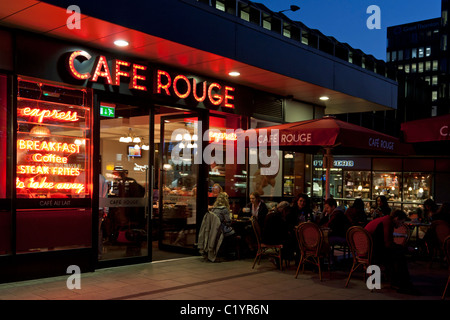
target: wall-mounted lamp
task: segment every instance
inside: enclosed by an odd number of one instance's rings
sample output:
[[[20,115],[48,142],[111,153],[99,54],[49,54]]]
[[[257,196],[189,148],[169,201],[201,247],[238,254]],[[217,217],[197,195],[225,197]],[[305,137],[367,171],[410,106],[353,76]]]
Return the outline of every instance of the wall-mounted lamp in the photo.
[[[280,13],[287,11],[292,11],[294,12],[299,10],[301,8],[295,5],[291,5],[290,8],[291,9],[287,9],[277,12]]]

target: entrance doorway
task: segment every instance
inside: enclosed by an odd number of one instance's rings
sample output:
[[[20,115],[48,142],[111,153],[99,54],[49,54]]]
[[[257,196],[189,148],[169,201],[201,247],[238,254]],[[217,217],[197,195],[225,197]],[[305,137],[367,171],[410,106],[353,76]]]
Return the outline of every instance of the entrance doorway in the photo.
[[[155,153],[154,166],[153,203],[152,212],[153,248],[158,248],[160,252],[168,252],[192,255],[195,251],[195,244],[197,233],[197,221],[199,197],[202,197],[198,193],[199,188],[200,165],[195,163],[194,158],[198,140],[202,135],[197,132],[199,117],[196,113],[178,109],[160,106],[155,108],[154,125],[154,141]]]
[[[157,106],[152,109],[127,104],[101,102],[101,107],[109,111],[101,111],[100,126],[100,163],[99,226],[99,261],[112,262],[130,258],[157,261],[192,256],[196,234],[196,207],[197,201],[195,192],[198,176],[198,165],[194,165],[186,157],[178,166],[171,157],[172,149],[177,142],[171,135],[175,130],[184,128],[193,135],[198,118],[195,114],[178,109],[161,106]]]

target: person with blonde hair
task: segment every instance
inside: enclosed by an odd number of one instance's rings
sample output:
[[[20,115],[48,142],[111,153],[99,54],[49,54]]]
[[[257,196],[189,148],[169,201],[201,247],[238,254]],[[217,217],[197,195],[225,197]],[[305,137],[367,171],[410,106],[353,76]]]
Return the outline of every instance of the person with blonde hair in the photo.
[[[226,258],[230,258],[236,255],[235,248],[236,250],[236,235],[235,231],[231,225],[231,220],[229,198],[227,192],[220,192],[217,196],[212,208],[210,210],[211,212],[219,217],[221,224],[221,229],[223,233],[224,237],[222,244],[221,249]]]
[[[220,219],[221,223],[221,227],[225,238],[235,234],[235,232],[231,225],[230,208],[229,200],[227,192],[222,192],[218,194],[213,206],[210,211],[217,215]]]

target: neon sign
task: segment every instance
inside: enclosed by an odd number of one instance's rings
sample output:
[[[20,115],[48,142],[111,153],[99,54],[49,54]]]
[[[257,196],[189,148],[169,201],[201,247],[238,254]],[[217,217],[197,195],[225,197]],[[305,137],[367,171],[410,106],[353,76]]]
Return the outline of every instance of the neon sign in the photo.
[[[237,139],[237,134],[233,132],[234,133],[219,132],[209,131],[209,137],[210,141],[213,140],[219,141],[220,140],[231,140],[236,141]]]
[[[138,73],[138,71],[144,71],[148,68],[142,65],[129,63],[129,62],[116,59],[112,61],[114,65],[111,72],[105,56],[99,56],[94,64],[91,73],[87,72],[83,73],[78,72],[75,67],[75,60],[79,57],[83,57],[87,60],[89,60],[93,57],[86,52],[81,50],[71,52],[67,60],[67,68],[70,74],[76,79],[81,80],[88,80],[92,82],[98,82],[99,78],[105,79],[105,83],[109,85],[119,86],[122,77],[130,78],[129,88],[132,89],[147,91],[146,87],[138,84],[138,81],[146,81],[146,76]],[[131,73],[123,70],[121,67],[131,67]]]
[[[16,141],[19,150],[41,151],[56,152],[64,152],[73,154],[74,153],[80,153],[80,146],[74,143],[72,144],[57,142],[38,141],[32,140],[28,140],[20,139]]]
[[[28,184],[16,177],[16,189],[24,189],[26,188],[38,190],[55,190],[53,189],[59,190],[74,191],[79,194],[84,191],[85,187],[83,183],[75,183],[61,182],[57,183],[53,182],[47,182],[47,177],[45,177],[39,181],[35,181],[33,177],[29,179]]]
[[[231,94],[235,89],[229,86],[225,86],[222,93],[222,87],[220,84],[213,82],[208,85],[206,81],[202,83],[202,95],[198,97],[197,88],[197,84],[195,79],[192,80],[192,86],[189,79],[183,75],[176,75],[172,82],[172,79],[168,72],[161,70],[157,70],[157,80],[155,92],[157,94],[165,93],[166,95],[171,96],[170,88],[172,87],[172,89],[176,96],[181,99],[186,99],[192,94],[195,100],[202,103],[208,96],[208,100],[212,105],[218,106],[224,103],[223,106],[229,108],[234,108],[234,104],[229,101],[235,98]],[[179,82],[183,82],[186,91],[181,93],[178,85],[177,85]]]
[[[93,57],[85,51],[79,50],[71,53],[66,62],[68,70],[72,77],[78,80],[88,80],[95,83],[104,78],[104,84],[116,86],[120,86],[121,81],[126,78],[129,83],[129,88],[142,91],[147,91],[147,86],[143,85],[147,79],[146,75],[147,67],[143,65],[117,59],[112,60],[110,68],[105,56],[101,56],[97,57],[92,68],[91,72],[80,73],[75,66],[75,60],[83,58],[88,61]],[[204,81],[198,84],[195,78],[190,79],[181,73],[172,78],[168,72],[163,70],[156,70],[155,77],[154,94],[164,94],[168,96],[174,95],[181,99],[186,99],[192,97],[198,102],[206,101],[215,106],[221,106],[233,109],[235,108],[233,101],[235,88],[227,85],[224,86],[215,82],[208,83]],[[199,94],[200,90],[203,93]]]
[[[44,119],[58,120],[63,121],[75,122],[79,120],[77,112],[75,112],[69,111],[65,112],[54,110],[45,110],[47,109],[42,110],[38,108],[31,108],[27,107],[20,110],[23,116],[37,117],[38,123],[42,123]]]

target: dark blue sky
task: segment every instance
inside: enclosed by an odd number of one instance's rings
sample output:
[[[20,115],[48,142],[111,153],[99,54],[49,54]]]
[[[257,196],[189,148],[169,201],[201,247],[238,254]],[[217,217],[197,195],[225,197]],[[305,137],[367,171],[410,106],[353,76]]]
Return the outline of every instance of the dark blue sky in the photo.
[[[261,3],[273,11],[278,11],[287,9],[292,5],[296,5],[302,8],[298,11],[294,12],[289,11],[284,13],[291,19],[302,22],[310,28],[319,30],[324,34],[328,36],[332,36],[341,42],[345,42],[356,49],[360,49],[367,54],[371,54],[379,59],[385,60],[386,44],[386,35],[387,27],[395,25],[408,23],[423,20],[440,17],[441,13],[441,0],[328,0],[252,0]],[[367,29],[366,22],[370,15],[366,13],[367,9],[371,5],[377,5],[380,9],[381,25],[381,29]]]

